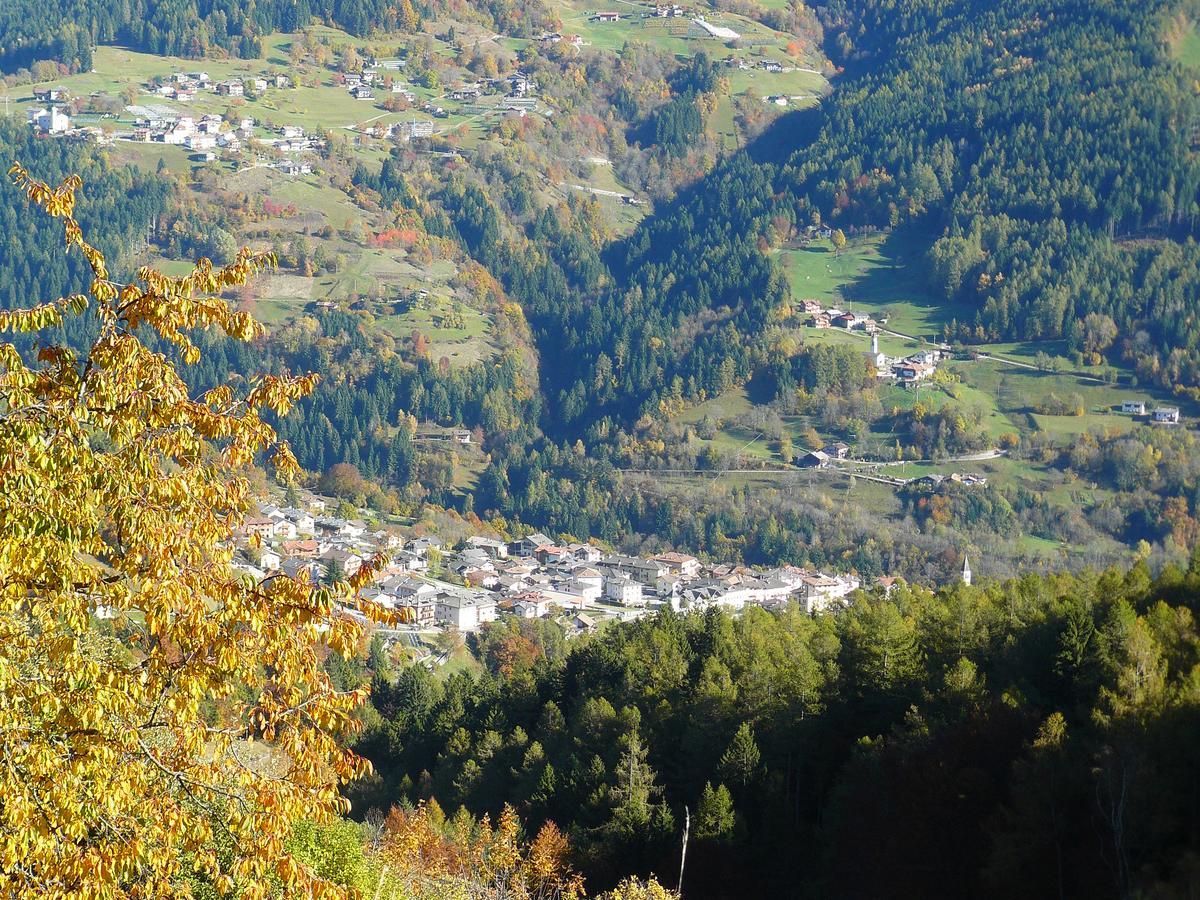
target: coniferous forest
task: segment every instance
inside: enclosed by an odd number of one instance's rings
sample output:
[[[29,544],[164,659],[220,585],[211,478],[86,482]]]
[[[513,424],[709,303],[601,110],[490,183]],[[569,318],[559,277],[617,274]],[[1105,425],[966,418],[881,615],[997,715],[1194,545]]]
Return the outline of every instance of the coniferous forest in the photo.
[[[549,818],[566,831],[592,886],[605,887],[631,872],[674,872],[685,807],[691,815],[691,841],[683,886],[688,897],[1188,897],[1196,882],[1198,676],[1197,571],[1170,570],[1155,579],[1140,567],[1080,576],[1034,576],[978,587],[960,585],[938,592],[898,585],[888,596],[860,594],[844,612],[811,618],[799,612],[660,616],[616,627],[571,648],[535,619],[489,629],[475,641],[487,672],[440,679],[420,667],[374,674],[366,731],[356,747],[375,762],[377,775],[350,792],[360,811],[401,801],[495,815],[507,802],[534,828]],[[337,671],[349,684],[372,674],[351,668]]]

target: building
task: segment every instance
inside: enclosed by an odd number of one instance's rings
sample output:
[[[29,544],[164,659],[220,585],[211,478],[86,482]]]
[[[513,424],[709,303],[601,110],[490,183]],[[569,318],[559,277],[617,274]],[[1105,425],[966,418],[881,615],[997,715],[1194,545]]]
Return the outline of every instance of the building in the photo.
[[[967,585],[972,585],[972,571],[969,564],[969,558],[965,553],[961,577],[962,582]]]
[[[702,17],[698,17],[692,20],[687,32],[687,37],[691,38],[720,40],[726,42],[734,41],[740,39],[741,35],[737,32],[729,28],[714,25],[708,22]]]
[[[57,107],[48,108],[36,108],[29,111],[29,123],[39,131],[46,134],[62,134],[70,129],[70,118]]]
[[[1158,407],[1153,410],[1152,419],[1155,424],[1178,424],[1180,420],[1180,413],[1178,407]]]
[[[539,548],[544,546],[553,545],[553,541],[548,537],[541,533],[533,533],[520,540],[517,544],[515,550],[516,555],[523,557],[530,557],[534,556]]]
[[[831,323],[834,327],[844,328],[848,330],[853,328],[858,319],[854,313],[846,311],[832,318]]]
[[[369,100],[374,98],[373,90],[368,85],[358,84],[351,88],[349,92],[356,100]]]
[[[476,631],[481,624],[496,620],[496,602],[485,595],[476,595],[458,591],[448,591],[438,595],[435,608],[435,619],[438,624],[454,627],[461,631]]]
[[[68,92],[64,87],[60,87],[34,89],[33,93],[34,99],[39,102],[46,103],[62,101],[68,99]]]
[[[829,460],[829,456],[823,451],[819,450],[815,450],[804,454],[797,461],[797,465],[802,468],[822,468],[828,466]]]
[[[604,12],[599,12],[592,17],[591,21],[598,22],[614,23],[620,21],[620,16],[618,12],[612,11],[608,11]]]
[[[193,133],[185,138],[184,145],[188,150],[198,151],[213,150],[216,146],[216,137],[211,134]]]
[[[825,445],[822,449],[825,454],[829,457],[841,460],[847,457],[850,447],[845,442],[836,442]]]
[[[245,90],[242,82],[234,80],[230,80],[217,83],[216,88],[216,93],[221,96],[236,97],[240,97],[244,96]]]
[[[615,573],[605,578],[604,587],[604,592],[606,599],[624,606],[637,607],[644,606],[645,602],[642,585],[623,573]]]
[[[936,364],[931,362],[916,362],[905,360],[896,366],[894,370],[899,383],[905,387],[910,387],[932,376],[936,371]]]
[[[667,552],[651,557],[651,561],[665,564],[671,573],[677,574],[689,578],[697,577],[700,570],[700,563],[698,559],[692,556],[676,552]]]
[[[843,598],[859,587],[860,581],[855,576],[844,576],[838,577],[819,574],[801,575],[799,586],[796,593],[797,597],[803,604],[806,612],[811,613],[825,610],[834,602]]]
[[[490,538],[483,536],[472,536],[466,540],[466,546],[483,551],[488,556],[495,559],[502,559],[508,557],[508,547],[506,543],[500,540]]]
[[[1122,403],[1122,412],[1127,414],[1142,415],[1146,415],[1146,405],[1145,401],[1137,400],[1127,400]]]

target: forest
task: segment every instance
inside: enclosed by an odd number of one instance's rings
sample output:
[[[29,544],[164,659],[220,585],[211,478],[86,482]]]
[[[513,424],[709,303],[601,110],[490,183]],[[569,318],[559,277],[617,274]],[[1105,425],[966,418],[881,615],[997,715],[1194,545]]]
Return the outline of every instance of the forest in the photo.
[[[600,437],[658,411],[673,393],[688,400],[710,396],[755,372],[765,346],[760,337],[791,298],[789,288],[765,252],[807,225],[826,224],[847,230],[910,229],[935,235],[924,256],[931,289],[957,316],[946,337],[960,342],[1065,338],[1071,348],[1127,363],[1148,383],[1189,388],[1197,384],[1195,225],[1200,168],[1190,148],[1198,104],[1187,73],[1168,56],[1162,33],[1177,4],[1046,4],[1006,0],[981,11],[971,2],[896,4],[868,1],[819,6],[829,41],[847,68],[833,96],[818,109],[786,116],[745,152],[733,154],[657,211],[626,239],[595,247],[577,221],[529,223],[512,233],[489,191],[441,198],[470,251],[494,267],[510,292],[527,306],[543,356],[549,430]],[[690,125],[665,106],[651,125],[665,136]],[[1108,339],[1089,340],[1080,324],[1090,316],[1113,323]],[[680,98],[696,87],[677,85]]]
[[[245,58],[259,58],[263,52],[261,37],[274,31],[297,32],[317,18],[355,35],[390,32],[394,34],[418,18],[414,6],[426,14],[436,15],[444,6],[438,1],[389,3],[377,0],[261,0],[251,5],[228,0],[67,0],[47,6],[31,0],[12,0],[0,7],[0,72],[9,73],[32,68],[39,62],[56,62],[70,71],[90,70],[95,45],[120,43],[153,53],[199,59],[214,52]],[[518,33],[533,33],[544,14],[537,2],[519,4],[497,0],[472,5],[471,14],[494,27]]]
[[[676,872],[685,810],[691,815],[691,839],[683,885],[685,896],[870,897],[1186,896],[1196,877],[1197,759],[1192,747],[1200,724],[1200,636],[1195,622],[1200,570],[1167,570],[1156,579],[1141,564],[1128,571],[1044,576],[931,591],[907,586],[856,593],[845,608],[813,619],[798,611],[659,615],[565,644],[539,621],[512,620],[488,626],[471,641],[487,672],[439,679],[420,667],[338,670],[347,683],[370,679],[373,698],[357,748],[375,762],[377,777],[350,788],[357,813],[425,802],[478,815],[512,805],[533,830],[551,819],[570,837],[576,863],[594,890],[631,872]]]

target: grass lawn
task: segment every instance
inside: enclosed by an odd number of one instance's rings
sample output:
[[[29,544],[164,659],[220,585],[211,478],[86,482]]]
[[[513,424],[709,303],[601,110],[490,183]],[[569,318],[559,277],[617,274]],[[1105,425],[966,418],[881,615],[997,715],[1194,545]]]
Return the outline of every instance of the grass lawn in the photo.
[[[932,295],[922,281],[919,264],[928,237],[917,234],[897,233],[890,235],[871,235],[851,239],[840,253],[836,253],[828,240],[815,241],[807,247],[777,251],[795,299],[814,298],[828,306],[850,307],[855,311],[876,315],[886,309],[891,313],[887,327],[892,330],[933,340],[940,339],[942,325],[954,318],[954,311]]]

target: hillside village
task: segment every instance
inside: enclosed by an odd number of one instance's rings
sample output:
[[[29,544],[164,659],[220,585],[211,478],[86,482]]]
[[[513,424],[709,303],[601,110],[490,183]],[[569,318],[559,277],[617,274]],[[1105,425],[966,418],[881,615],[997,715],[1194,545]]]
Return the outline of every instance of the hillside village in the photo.
[[[120,141],[178,146],[192,152],[192,162],[214,162],[220,159],[280,170],[289,175],[306,175],[314,172],[314,158],[329,145],[324,137],[299,124],[265,124],[248,115],[232,112],[187,114],[177,106],[192,106],[203,94],[219,100],[237,101],[262,97],[270,91],[285,91],[296,86],[292,75],[277,73],[217,79],[202,70],[155,76],[141,85],[141,91],[154,100],[126,105],[125,111],[134,117],[132,128],[114,131],[93,125],[75,126],[65,105],[72,99],[69,89],[61,86],[36,89],[33,98],[38,105],[27,109],[27,122],[42,136],[86,139],[102,145]],[[349,107],[356,101],[398,101],[413,113],[400,121],[364,124],[360,130],[369,137],[402,143],[435,136],[435,119],[447,119],[451,112],[432,100],[419,100],[411,85],[397,75],[406,65],[405,59],[371,59],[357,71],[329,73],[324,86],[343,90]],[[503,77],[483,78],[450,87],[444,94],[463,114],[486,112],[520,117],[539,110],[537,78],[520,70]],[[491,98],[486,109],[478,105],[486,97]],[[164,100],[176,106],[161,105]]]
[[[261,580],[275,571],[320,582],[352,576],[363,564],[380,554],[387,559],[363,595],[398,613],[400,621],[419,630],[453,629],[470,633],[501,616],[554,619],[562,623],[570,634],[590,631],[606,620],[626,620],[667,608],[682,612],[719,608],[735,613],[751,605],[774,609],[796,602],[808,613],[824,611],[864,585],[854,574],[831,574],[790,566],[761,569],[723,563],[703,563],[698,557],[672,551],[647,557],[608,552],[590,543],[559,544],[545,534],[531,533],[512,541],[476,533],[452,546],[433,534],[403,538],[398,532],[331,514],[328,501],[311,494],[292,507],[265,504],[245,522],[236,539],[235,568]],[[875,586],[889,591],[898,579],[882,577]]]

